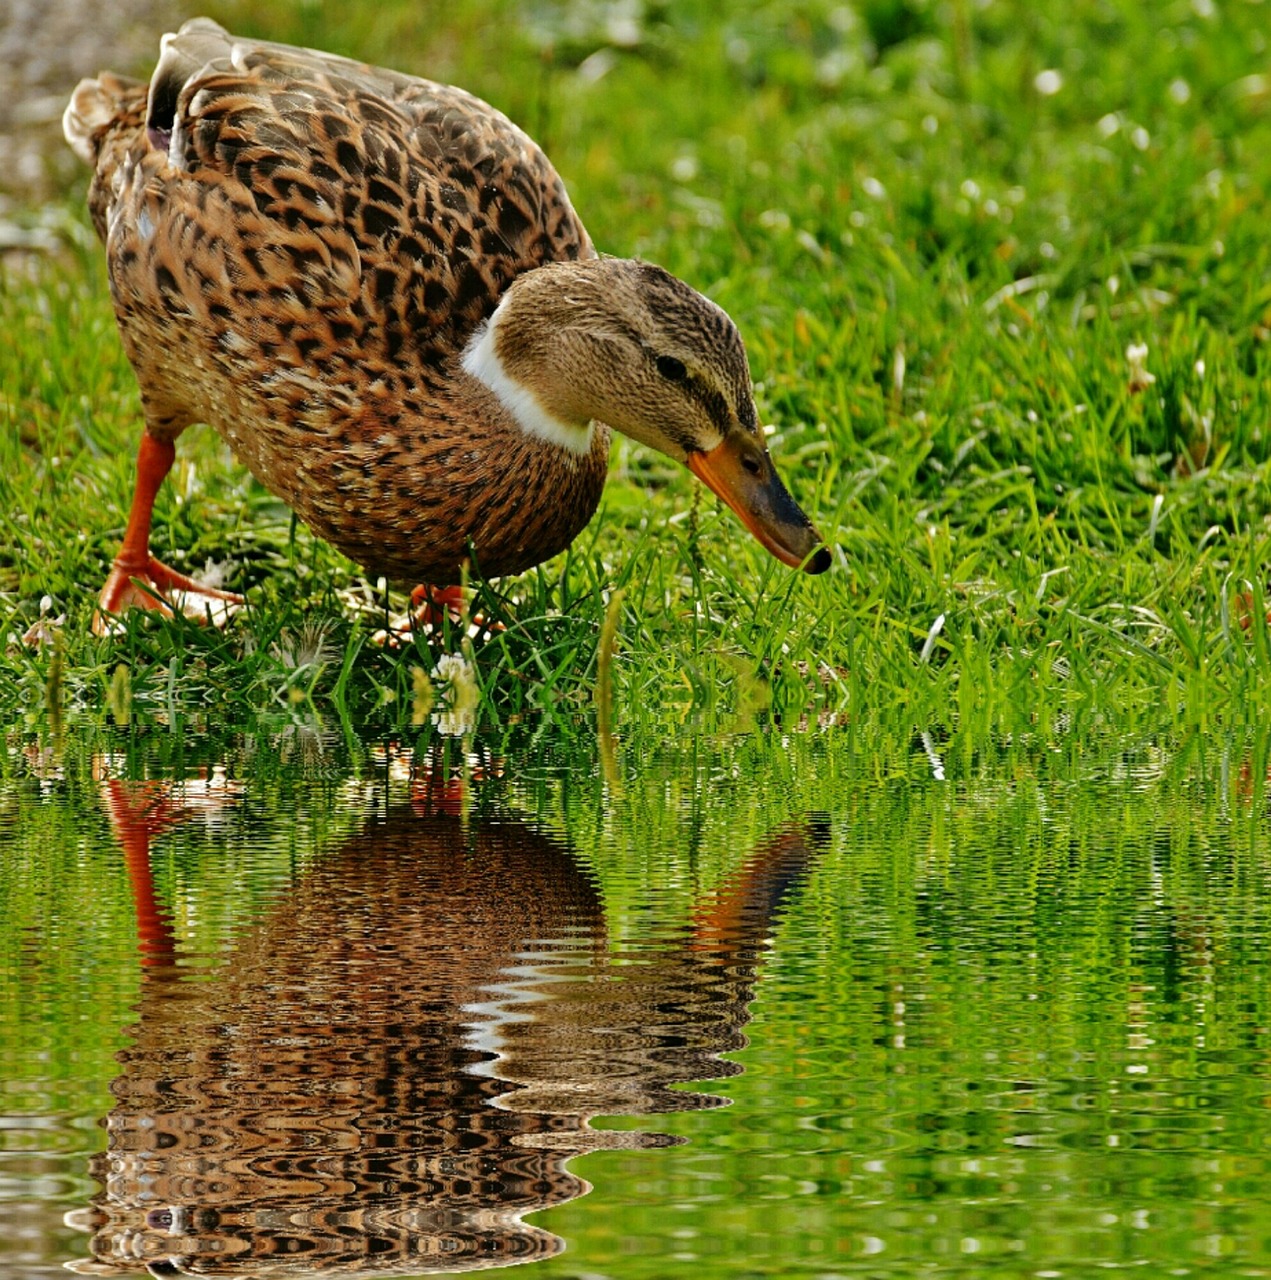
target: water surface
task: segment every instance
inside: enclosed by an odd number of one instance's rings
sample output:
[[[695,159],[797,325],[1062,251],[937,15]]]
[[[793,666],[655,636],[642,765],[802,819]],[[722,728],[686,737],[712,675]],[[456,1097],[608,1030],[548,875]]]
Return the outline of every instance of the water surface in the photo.
[[[353,741],[291,731],[206,743],[155,733],[58,744],[11,742],[0,782],[0,874],[6,905],[0,973],[0,1275],[17,1278],[66,1274],[255,1276],[410,1275],[526,1263],[540,1277],[926,1276],[1271,1275],[1267,819],[1265,746],[1237,735],[1057,730],[953,737],[902,725],[890,733],[834,729],[626,741],[611,752],[541,734],[496,746]]]

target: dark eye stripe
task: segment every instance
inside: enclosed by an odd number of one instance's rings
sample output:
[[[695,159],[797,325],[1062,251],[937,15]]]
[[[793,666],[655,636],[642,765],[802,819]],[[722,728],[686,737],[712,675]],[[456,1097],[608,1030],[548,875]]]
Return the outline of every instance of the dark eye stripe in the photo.
[[[659,355],[655,360],[656,367],[661,376],[672,382],[679,382],[685,379],[687,372],[686,366],[677,357],[666,355]]]
[[[727,400],[720,392],[704,385],[698,377],[689,377],[684,384],[687,392],[695,400],[702,405],[713,422],[721,431],[726,433],[730,425],[731,415]]]

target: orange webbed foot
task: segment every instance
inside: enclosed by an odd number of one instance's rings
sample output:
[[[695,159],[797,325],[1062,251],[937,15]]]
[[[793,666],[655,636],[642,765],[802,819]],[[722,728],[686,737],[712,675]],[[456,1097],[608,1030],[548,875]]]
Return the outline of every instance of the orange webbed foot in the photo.
[[[1248,631],[1252,625],[1254,614],[1254,598],[1252,592],[1247,591],[1237,593],[1234,600],[1236,621],[1242,630]],[[1266,622],[1271,626],[1271,611],[1266,614]]]
[[[466,603],[463,589],[458,586],[439,588],[426,584],[421,584],[412,589],[409,608],[406,613],[387,620],[387,626],[376,631],[372,637],[372,643],[393,649],[409,644],[416,633],[439,634],[447,619],[456,627],[463,623],[466,613]]]
[[[438,587],[422,583],[411,591],[409,611],[390,620],[387,626],[376,631],[372,637],[372,643],[395,649],[409,643],[416,634],[439,635],[446,621],[469,637],[505,631],[505,624],[468,613],[470,592],[462,586]]]
[[[467,622],[477,633],[502,631],[506,629],[502,623],[491,621],[479,614],[468,617],[468,604],[465,588],[458,586],[439,588],[424,583],[413,589],[411,595],[412,621],[416,630],[426,627],[438,632],[448,616],[452,624],[461,625]]]
[[[150,554],[149,543],[152,513],[157,491],[173,465],[175,450],[173,441],[152,434],[148,426],[139,443],[136,468],[136,486],[122,545],[101,592],[93,621],[93,633],[104,636],[118,630],[117,616],[129,608],[141,608],[172,616],[177,609],[189,617],[211,620],[218,625],[225,623],[235,608],[244,605],[244,597],[199,582],[168,567]]]
[[[411,595],[412,623],[417,629],[427,627],[437,631],[449,617],[452,624],[460,624],[466,612],[466,604],[462,586],[439,588],[424,583],[413,588]]]
[[[177,610],[190,617],[223,625],[237,608],[245,604],[244,596],[202,583],[173,569],[147,553],[144,561],[125,560],[122,556],[116,559],[100,595],[93,621],[93,632],[98,635],[109,634],[118,627],[117,616],[130,608],[139,608],[158,612],[170,617]]]

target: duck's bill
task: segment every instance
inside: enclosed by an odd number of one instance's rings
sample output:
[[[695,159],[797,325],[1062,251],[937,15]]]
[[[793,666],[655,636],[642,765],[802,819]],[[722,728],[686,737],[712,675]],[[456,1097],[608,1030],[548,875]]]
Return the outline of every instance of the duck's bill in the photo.
[[[747,438],[736,439],[730,436],[711,451],[689,453],[687,463],[693,473],[736,512],[750,532],[772,555],[785,564],[813,574],[829,569],[832,558],[820,535],[786,489],[765,450],[757,452]],[[757,475],[746,469],[742,458],[761,459]]]

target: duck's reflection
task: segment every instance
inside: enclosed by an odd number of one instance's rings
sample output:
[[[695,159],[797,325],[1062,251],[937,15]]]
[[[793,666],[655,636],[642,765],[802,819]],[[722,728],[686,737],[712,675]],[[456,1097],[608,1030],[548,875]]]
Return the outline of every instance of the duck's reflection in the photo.
[[[382,1275],[491,1267],[550,1256],[561,1249],[559,1238],[520,1219],[589,1189],[566,1168],[569,1158],[602,1146],[658,1145],[658,1136],[591,1130],[589,1117],[702,1108],[720,1100],[669,1086],[742,1070],[717,1055],[743,1046],[747,1006],[775,911],[808,871],[824,833],[818,822],[792,825],[774,834],[680,934],[614,956],[595,887],[559,841],[517,820],[469,820],[407,803],[373,822],[299,878],[211,973],[180,964],[148,889],[145,852],[166,808],[133,803],[116,782],[107,798],[137,888],[146,964],[142,998],[108,1120],[109,1148],[94,1164],[103,1188],[78,1222],[94,1231],[88,1272],[236,1276]]]

